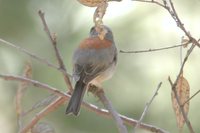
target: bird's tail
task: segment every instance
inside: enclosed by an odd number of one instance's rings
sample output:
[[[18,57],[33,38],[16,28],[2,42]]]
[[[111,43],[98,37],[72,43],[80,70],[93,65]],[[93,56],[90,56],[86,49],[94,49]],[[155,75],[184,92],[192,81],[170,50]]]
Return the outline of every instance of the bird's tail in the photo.
[[[80,80],[76,83],[75,88],[73,92],[70,100],[68,104],[68,106],[66,110],[66,114],[68,114],[72,113],[77,116],[79,112],[81,103],[82,103],[82,101],[86,88],[87,85],[84,83],[82,83],[84,82]]]

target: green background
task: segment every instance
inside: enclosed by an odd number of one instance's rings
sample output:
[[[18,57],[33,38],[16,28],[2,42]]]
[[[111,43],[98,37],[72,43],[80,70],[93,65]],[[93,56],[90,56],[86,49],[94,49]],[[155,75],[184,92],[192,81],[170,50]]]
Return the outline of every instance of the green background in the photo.
[[[74,0],[67,0],[63,1],[59,0],[0,0],[0,38],[4,39],[17,45],[29,50],[39,56],[45,58],[51,62],[57,64],[53,48],[44,30],[40,19],[37,13],[39,9],[43,10],[48,24],[51,31],[56,33],[59,48],[69,73],[72,71],[71,57],[74,50],[82,39],[86,38],[90,29],[93,25],[92,19],[95,8],[86,7]],[[157,126],[173,133],[179,132],[176,125],[176,120],[171,103],[171,89],[168,80],[169,75],[174,81],[180,69],[180,47],[174,49],[156,52],[135,54],[127,54],[119,53],[117,69],[113,78],[103,84],[107,96],[113,104],[113,105],[118,112],[134,119],[139,119],[146,103],[152,96],[159,82],[163,82],[161,89],[151,105],[149,110],[143,121],[143,122]],[[152,4],[133,2],[126,0],[122,2],[110,2],[107,12],[104,18],[104,24],[108,25],[113,31],[118,50],[139,50],[177,45],[181,43],[181,38],[184,34],[178,27],[167,11],[160,7]],[[69,116],[64,115],[67,104],[65,104],[40,121],[48,123],[54,127],[57,133],[116,133],[117,129],[114,123],[111,119],[104,118],[83,108],[79,117]],[[62,75],[57,71],[32,59],[26,55],[0,42],[0,74],[8,74],[21,75],[26,61],[31,61],[33,69],[33,79],[46,83],[57,88],[61,91],[66,91],[67,88],[64,82]],[[17,128],[16,113],[13,103],[18,83],[16,82],[0,80],[0,132],[5,133],[17,133]],[[178,14],[185,26],[195,38],[199,37],[200,22],[199,11],[200,1],[196,0],[174,1]],[[184,75],[190,84],[191,94],[199,90],[199,78],[200,58],[199,49],[196,48],[189,59],[184,70]],[[41,99],[45,98],[50,93],[34,87],[30,87],[23,98],[23,107],[26,109],[31,108],[34,103]],[[199,111],[200,97],[198,94],[190,103],[189,117],[196,132],[200,132],[199,121]],[[99,106],[103,107],[99,100],[91,94],[86,94],[84,100]],[[25,118],[26,123],[40,109]],[[188,49],[183,49],[183,56]],[[183,132],[188,132],[186,125]],[[134,128],[127,126],[130,131]],[[147,133],[147,131],[137,131],[143,133]]]

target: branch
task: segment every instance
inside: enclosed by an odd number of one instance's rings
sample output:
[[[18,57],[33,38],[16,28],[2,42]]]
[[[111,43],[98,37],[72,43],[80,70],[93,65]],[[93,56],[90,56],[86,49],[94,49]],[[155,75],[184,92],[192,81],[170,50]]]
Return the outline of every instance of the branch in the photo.
[[[150,106],[156,95],[157,95],[160,88],[162,84],[162,82],[160,82],[157,87],[156,91],[155,91],[153,96],[152,97],[149,102],[147,102],[144,110],[140,118],[133,131],[133,133],[135,133],[136,129],[140,126],[141,123],[144,118],[144,117],[147,113]]]
[[[36,87],[45,89],[46,90],[49,92],[53,93],[59,96],[65,97],[66,95],[60,91],[55,88],[48,85],[35,80],[34,80],[20,76],[8,75],[4,74],[0,74],[0,78],[4,79],[5,80],[15,81],[26,82]],[[70,98],[69,94],[67,98]]]
[[[29,56],[33,59],[34,59],[41,63],[45,64],[50,67],[56,69],[60,71],[63,71],[61,69],[56,66],[45,59],[38,56],[23,48],[12,43],[0,38],[0,42],[5,45],[7,45],[18,50],[23,53],[24,53]]]
[[[193,96],[196,96],[199,92],[200,94],[200,90],[199,90],[194,94],[189,98],[189,99],[184,102],[181,106],[184,107],[184,105],[192,99],[195,97]]]
[[[37,101],[33,106],[32,104],[32,107],[24,111],[23,110],[22,117],[24,117],[26,116],[35,110],[39,108],[46,107],[47,106],[56,100],[59,96],[58,96],[53,93],[48,96],[42,99]]]
[[[177,14],[177,13],[173,4],[172,0],[169,0],[170,5],[171,7],[171,11],[169,7],[168,9],[166,5],[166,8],[170,14],[177,24],[178,27],[183,30],[183,31],[187,37],[191,40],[193,40],[193,39],[190,34],[185,28],[183,23],[181,21],[178,15]]]
[[[98,94],[98,96],[101,100],[105,107],[108,109],[116,123],[117,126],[120,133],[128,133],[128,132],[122,121],[122,120],[117,112],[116,112],[111,103],[107,98],[104,93],[102,93],[102,92]]]
[[[144,50],[134,51],[130,51],[120,50],[121,53],[138,53],[151,52],[160,51],[168,49],[171,49],[183,46],[187,45],[185,44],[179,44],[181,45],[176,45],[167,47],[152,49]]]
[[[188,58],[192,52],[195,47],[195,45],[192,45],[187,52],[187,54],[186,54],[180,69],[179,72],[179,73],[174,84],[174,88],[175,88],[179,78],[181,75],[183,71],[184,65],[185,67],[186,62],[188,59]]]
[[[116,123],[117,127],[118,127],[118,131],[121,133],[128,133],[127,129],[124,125],[121,118],[120,117],[118,113],[114,108],[111,103],[105,95],[105,94],[102,88],[96,88],[98,89],[96,94],[104,105],[106,109],[108,109],[109,112]]]
[[[38,121],[45,116],[59,107],[60,107],[60,105],[64,103],[66,100],[64,97],[58,97],[55,101],[50,104],[45,108],[41,111],[35,115],[31,121],[31,122],[26,125],[25,128],[24,128],[19,132],[22,133],[27,133],[30,129],[34,127],[35,123],[36,125]]]
[[[0,74],[0,78],[4,79],[5,80],[10,80],[22,82],[26,82],[42,89],[44,89],[48,91],[64,98],[65,98],[65,100],[69,101],[70,97],[70,95],[68,94],[66,94],[60,91],[55,88],[48,85],[40,82],[38,81],[33,80],[26,78],[18,76],[8,75]],[[108,110],[98,108],[98,107],[92,104],[91,104],[84,102],[82,103],[83,107],[92,112],[94,112],[101,116],[108,118],[111,118],[111,116]],[[169,133],[169,132],[155,126],[147,124],[141,123],[140,126],[141,130],[142,129],[156,133]],[[136,125],[138,121],[131,118],[129,118],[123,115],[119,114],[119,115],[124,122],[125,123],[128,125],[133,126],[131,125]]]
[[[182,30],[189,39],[190,41],[191,42],[198,46],[199,47],[200,47],[200,43],[193,37],[191,35],[188,31],[184,26],[184,25],[181,21],[178,15],[177,14],[177,13],[173,4],[172,0],[169,0],[170,5],[169,6],[166,0],[161,0],[164,2],[162,3],[161,3],[155,0],[131,0],[134,1],[143,2],[148,3],[155,4],[160,6],[167,10],[176,23],[178,27]]]
[[[22,99],[27,89],[29,84],[26,82],[20,82],[17,89],[15,99],[15,103],[17,116],[18,126],[18,131],[20,131],[21,130],[23,126],[22,119],[22,115],[24,111],[23,106],[22,108],[22,103],[23,99]],[[23,76],[27,78],[31,78],[32,76],[32,69],[31,64],[30,62],[26,62],[23,73]]]
[[[74,91],[73,90],[73,87],[72,86],[66,70],[66,68],[64,64],[63,60],[58,48],[57,47],[56,35],[55,34],[51,34],[50,30],[49,29],[44,16],[44,11],[43,13],[40,9],[38,13],[42,21],[44,28],[44,29],[46,32],[48,36],[51,41],[52,44],[54,48],[55,54],[56,52],[56,56],[59,66],[59,68],[63,70],[62,73],[66,84],[70,92]]]
[[[0,38],[0,42],[5,45],[9,46],[16,49],[32,58],[33,59],[52,68],[57,70],[61,72],[64,72],[64,70],[51,63],[44,58],[42,58],[34,54],[26,49],[22,48],[23,47],[17,46],[17,45],[12,43]],[[71,77],[71,75],[67,73],[68,76]]]
[[[134,1],[142,2],[149,3],[153,3],[158,5],[164,8],[165,8],[165,5],[162,4],[156,1],[152,0],[131,0]]]

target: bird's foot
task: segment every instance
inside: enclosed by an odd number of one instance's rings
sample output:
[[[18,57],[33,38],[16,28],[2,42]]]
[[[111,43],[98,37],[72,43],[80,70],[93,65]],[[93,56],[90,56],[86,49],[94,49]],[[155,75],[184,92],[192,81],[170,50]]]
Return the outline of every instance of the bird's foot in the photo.
[[[104,93],[103,89],[102,88],[97,86],[93,84],[89,84],[88,87],[88,92],[90,92],[96,96],[100,93]]]

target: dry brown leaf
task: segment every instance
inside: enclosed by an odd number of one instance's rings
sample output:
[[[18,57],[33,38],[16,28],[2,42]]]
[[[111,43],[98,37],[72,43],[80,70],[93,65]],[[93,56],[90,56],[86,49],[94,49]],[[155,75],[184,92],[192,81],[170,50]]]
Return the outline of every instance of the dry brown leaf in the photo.
[[[118,1],[119,2],[123,0],[78,0],[80,3],[86,6],[91,7],[96,7],[100,5],[98,4],[101,4],[103,2],[116,1],[114,2]]]
[[[92,7],[96,7],[101,3],[107,1],[105,0],[78,0],[80,3],[86,6]]]
[[[178,80],[176,88],[176,91],[180,101],[181,105],[184,104],[184,107],[183,108],[186,115],[188,114],[189,108],[189,102],[185,103],[185,101],[189,99],[190,93],[190,87],[188,82],[183,76],[182,74]],[[182,132],[183,127],[185,123],[185,121],[183,117],[181,112],[180,111],[179,106],[178,104],[174,93],[172,89],[171,97],[172,95],[172,103],[173,107],[176,117],[178,127],[180,132]]]

